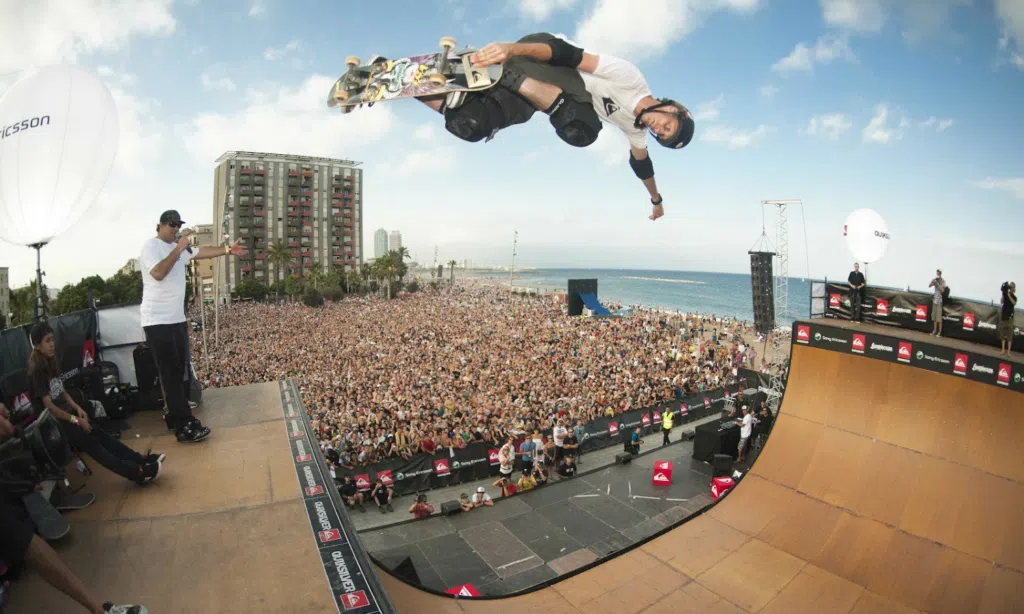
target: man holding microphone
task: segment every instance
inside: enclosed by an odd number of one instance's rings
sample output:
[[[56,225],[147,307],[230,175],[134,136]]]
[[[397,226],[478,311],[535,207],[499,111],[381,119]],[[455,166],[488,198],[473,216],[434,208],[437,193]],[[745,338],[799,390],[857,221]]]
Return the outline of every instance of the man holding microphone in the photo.
[[[151,347],[165,393],[168,410],[166,418],[168,428],[174,429],[179,442],[188,443],[201,441],[209,436],[210,430],[192,415],[188,400],[191,376],[187,324],[184,310],[186,277],[185,268],[190,261],[231,255],[244,256],[247,250],[236,242],[230,245],[193,248],[189,243],[190,229],[179,232],[184,223],[177,211],[169,209],[161,215],[157,229],[157,236],[149,239],[143,246],[140,258],[143,282],[143,296],[140,312],[142,325],[147,342]]]

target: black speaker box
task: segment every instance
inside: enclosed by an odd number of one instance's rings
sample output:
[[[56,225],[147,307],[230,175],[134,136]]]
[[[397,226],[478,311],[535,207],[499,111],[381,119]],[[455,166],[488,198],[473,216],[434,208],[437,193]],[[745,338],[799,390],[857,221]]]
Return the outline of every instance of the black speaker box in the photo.
[[[444,516],[449,516],[457,513],[461,513],[462,509],[459,501],[452,500],[441,503],[441,514]]]
[[[713,473],[713,477],[721,477],[732,476],[734,460],[729,454],[715,454],[712,461]]]
[[[630,463],[634,455],[626,452],[616,453],[615,459],[617,464],[621,464],[625,465]]]
[[[138,388],[140,392],[147,392],[155,388],[159,396],[160,390],[159,374],[154,356],[151,347],[146,343],[140,343],[133,351],[133,358],[136,374]]]

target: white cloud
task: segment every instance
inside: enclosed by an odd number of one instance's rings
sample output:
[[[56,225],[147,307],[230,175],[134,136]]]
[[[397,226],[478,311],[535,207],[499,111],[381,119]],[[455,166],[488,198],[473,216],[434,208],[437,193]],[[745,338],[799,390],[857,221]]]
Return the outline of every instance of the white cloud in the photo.
[[[248,12],[248,17],[258,18],[266,15],[267,9],[265,0],[255,0],[252,4]]]
[[[927,120],[918,123],[919,128],[933,128],[938,132],[942,132],[948,129],[954,124],[954,120],[950,118],[946,118],[940,119],[934,116],[930,116]]]
[[[337,78],[323,75],[312,75],[296,88],[274,87],[247,90],[245,98],[249,106],[230,114],[202,113],[180,128],[187,149],[200,163],[209,164],[226,151],[233,150],[261,151],[345,158],[357,147],[379,139],[388,133],[395,121],[390,105],[377,105],[372,108],[359,108],[345,115],[326,109],[327,95]]]
[[[413,133],[413,134],[416,139],[430,141],[436,136],[436,129],[433,123],[426,123],[419,126]]]
[[[741,149],[749,147],[769,134],[774,131],[774,127],[760,123],[754,130],[743,130],[724,125],[714,125],[703,131],[700,138],[705,141],[723,144],[730,149]]]
[[[263,53],[263,58],[269,61],[274,61],[282,59],[292,53],[296,52],[302,47],[302,41],[295,39],[290,41],[283,46],[274,48],[273,47],[265,49]]]
[[[1024,56],[1018,53],[1014,53],[1011,59],[1011,63],[1020,70],[1024,71]]]
[[[131,38],[139,35],[162,36],[170,35],[175,31],[176,23],[170,11],[172,0],[77,0],[73,2],[58,0],[37,0],[32,2],[4,2],[0,11],[0,74],[24,70],[29,67],[61,62],[75,62],[79,56],[97,51],[114,52],[121,50]]]
[[[889,115],[890,111],[887,104],[880,104],[875,107],[875,114],[865,127],[862,132],[864,142],[882,144],[886,144],[893,140],[902,140],[905,129],[909,126],[909,120],[902,116],[897,127],[893,128],[889,128]]]
[[[776,86],[768,84],[761,87],[759,91],[760,95],[765,98],[771,98],[780,91],[780,88]]]
[[[698,105],[693,115],[694,121],[713,121],[718,119],[720,115],[720,109],[724,99],[724,95],[720,95],[715,99]]]
[[[830,113],[811,118],[804,132],[809,135],[822,136],[834,141],[847,131],[852,127],[852,121],[841,113]]]
[[[543,21],[549,19],[554,12],[561,11],[571,8],[576,2],[576,0],[520,0],[519,6],[519,10],[521,14],[536,21]]]
[[[225,76],[219,77],[214,77],[204,71],[199,78],[204,90],[209,91],[222,91],[231,92],[236,90],[236,84],[230,78]]]
[[[885,0],[819,0],[826,25],[860,32],[879,32],[887,19],[887,9]]]
[[[428,149],[409,152],[395,165],[388,165],[387,173],[392,176],[397,168],[397,175],[413,175],[419,173],[428,173],[435,176],[440,172],[451,172],[458,168],[457,151],[453,146],[447,145]],[[445,165],[438,165],[438,160],[445,160]]]
[[[724,10],[745,14],[755,11],[759,5],[759,0],[645,0],[639,9],[633,3],[619,0],[598,0],[597,5],[577,28],[574,38],[584,47],[598,53],[606,53],[632,59],[640,59],[662,53],[671,45],[696,29],[712,14]]]
[[[1024,48],[1024,2],[1017,0],[995,0],[995,13],[1001,24],[1003,32],[1000,42],[1000,47],[1007,50],[1010,54],[1010,61],[1018,68],[1024,71],[1024,58],[1020,55]],[[1015,50],[1010,49],[1012,43]]]
[[[840,59],[853,62],[856,58],[848,44],[848,40],[844,37],[832,35],[824,35],[817,40],[812,48],[803,42],[798,43],[790,54],[778,61],[771,67],[773,71],[784,74],[794,72],[811,72],[815,64],[827,64]]]
[[[984,179],[971,182],[974,186],[983,189],[1005,191],[1010,192],[1017,200],[1024,200],[1024,177],[1020,178],[999,178],[987,177]]]

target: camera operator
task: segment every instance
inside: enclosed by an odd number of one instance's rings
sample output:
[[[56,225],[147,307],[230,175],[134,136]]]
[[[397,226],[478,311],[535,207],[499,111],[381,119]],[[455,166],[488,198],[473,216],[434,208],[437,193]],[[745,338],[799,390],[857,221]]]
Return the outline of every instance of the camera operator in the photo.
[[[93,428],[87,414],[64,389],[55,357],[54,334],[49,324],[44,321],[37,324],[32,328],[30,336],[34,346],[28,362],[29,392],[35,419],[45,408],[56,418],[71,446],[88,455],[110,471],[141,485],[150,483],[158,477],[161,471],[164,454],[141,455],[100,429]]]
[[[998,331],[1001,342],[1001,355],[1010,356],[1012,348],[1014,331],[1014,316],[1017,299],[1015,292],[1016,287],[1014,282],[1004,282],[1001,287],[1001,307]]]
[[[25,564],[29,565],[49,584],[77,602],[91,614],[147,614],[146,607],[135,605],[115,605],[111,603],[101,603],[47,543],[37,535],[23,504],[5,492],[0,492],[0,559],[11,568],[18,568]],[[0,402],[0,443],[15,435],[15,429],[9,420],[9,413],[4,404]]]

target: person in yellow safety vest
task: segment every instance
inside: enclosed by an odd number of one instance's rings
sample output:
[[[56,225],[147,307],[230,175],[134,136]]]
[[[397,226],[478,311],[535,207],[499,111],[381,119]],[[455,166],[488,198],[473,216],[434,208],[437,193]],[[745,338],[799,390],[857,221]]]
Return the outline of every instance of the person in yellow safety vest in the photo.
[[[669,409],[667,407],[663,414],[662,419],[663,442],[663,446],[670,444],[670,434],[673,424],[673,412]]]

